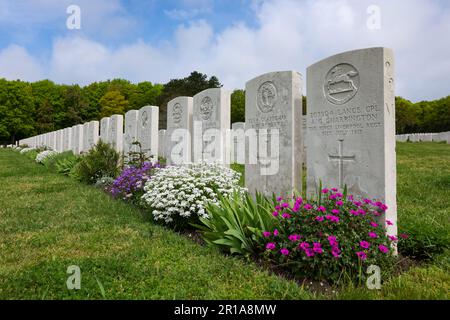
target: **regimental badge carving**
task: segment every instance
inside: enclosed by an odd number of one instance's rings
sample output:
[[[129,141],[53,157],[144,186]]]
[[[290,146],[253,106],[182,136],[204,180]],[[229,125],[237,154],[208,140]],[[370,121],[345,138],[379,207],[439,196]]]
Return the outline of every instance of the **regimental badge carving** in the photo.
[[[257,97],[257,105],[260,111],[264,113],[267,113],[272,111],[274,107],[276,101],[278,97],[278,94],[277,89],[273,82],[269,81],[268,81],[261,84],[258,90]]]
[[[344,63],[337,65],[330,70],[326,76],[324,87],[324,94],[328,101],[332,103],[337,105],[341,105],[348,102],[355,96],[358,91],[360,82],[360,78],[358,70],[353,66],[349,64]]]
[[[180,104],[178,103],[177,103],[173,105],[172,110],[172,115],[174,124],[179,125],[182,119],[182,108]]]
[[[143,111],[141,118],[142,127],[146,127],[149,119],[148,120],[148,116],[147,111]]]
[[[203,120],[209,120],[211,117],[213,112],[214,106],[212,99],[208,96],[205,96],[202,100],[200,106],[200,113]]]

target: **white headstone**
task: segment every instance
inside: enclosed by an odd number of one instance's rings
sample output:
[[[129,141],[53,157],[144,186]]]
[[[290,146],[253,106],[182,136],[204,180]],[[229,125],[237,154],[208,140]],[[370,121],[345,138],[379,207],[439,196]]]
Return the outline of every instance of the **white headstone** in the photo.
[[[202,161],[211,162],[219,162],[227,165],[231,162],[229,158],[230,156],[230,145],[229,136],[225,133],[230,129],[231,121],[231,117],[230,113],[231,107],[230,102],[231,96],[230,92],[221,88],[207,89],[197,94],[193,98],[193,162],[198,162]]]
[[[90,121],[88,124],[88,136],[87,140],[88,144],[88,150],[89,150],[95,147],[99,140],[99,122],[94,120],[95,121]]]
[[[308,195],[315,195],[320,182],[325,187],[348,187],[349,194],[377,199],[387,204],[388,208],[384,219],[379,219],[384,222],[390,235],[396,235],[396,218],[397,214],[396,197],[395,105],[394,82],[394,56],[391,50],[384,48],[371,48],[342,53],[323,60],[309,67],[307,73],[308,111],[308,126],[307,144],[308,148],[307,179]],[[393,222],[394,226],[387,226],[386,220]]]
[[[125,115],[125,129],[123,147],[125,158],[129,152],[135,152],[139,149],[132,143],[138,141],[137,133],[139,110],[129,110]]]
[[[83,124],[83,152],[88,152],[90,149],[89,140],[88,142],[89,136],[89,123],[87,122]]]
[[[74,154],[79,154],[83,152],[83,124],[79,124],[72,127],[72,149]]]
[[[266,73],[251,80],[246,83],[245,114],[245,124],[249,139],[247,146],[249,158],[246,159],[245,180],[246,186],[251,193],[259,192],[269,196],[273,195],[284,196],[292,195],[294,190],[301,192],[302,186],[302,146],[303,142],[302,133],[302,79],[299,73],[291,71]],[[254,148],[255,140],[258,140],[258,149]],[[256,162],[251,159],[256,152]]]
[[[123,116],[121,115],[113,115],[110,117],[110,121],[108,137],[108,141],[111,145],[117,152],[122,153],[123,151]]]
[[[166,156],[167,164],[182,164],[191,162],[191,157],[192,149],[191,145],[192,141],[192,130],[193,108],[193,97],[178,97],[168,102],[167,109],[167,127],[165,143],[165,148],[164,146]]]
[[[139,110],[138,127],[138,136],[142,147],[142,151],[146,153],[147,156],[158,158],[158,132],[159,112],[159,108],[155,106],[145,106]]]
[[[158,131],[158,152],[159,156],[166,158],[167,158],[166,155],[166,130],[162,129]]]
[[[72,150],[72,128],[70,127],[63,129],[63,147],[64,151],[67,151]]]
[[[232,163],[245,164],[245,160],[246,156],[245,151],[245,122],[236,122],[232,124],[231,143],[232,148],[231,149],[231,154],[230,158]]]
[[[109,143],[109,138],[108,136],[110,123],[110,119],[109,117],[105,117],[101,119],[100,126],[100,138],[103,142],[108,143]]]

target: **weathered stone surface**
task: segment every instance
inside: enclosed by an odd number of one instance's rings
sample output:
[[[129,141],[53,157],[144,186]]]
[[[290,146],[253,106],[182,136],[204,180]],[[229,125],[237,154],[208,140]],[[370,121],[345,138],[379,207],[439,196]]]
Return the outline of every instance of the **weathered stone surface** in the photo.
[[[123,145],[124,154],[127,160],[129,152],[136,152],[138,149],[136,145],[133,145],[134,142],[138,141],[137,130],[138,132],[138,122],[139,110],[129,110],[125,115],[125,129]]]
[[[84,125],[80,124],[72,127],[72,150],[75,154],[79,154],[83,152],[83,126]]]
[[[155,106],[145,106],[139,110],[138,125],[138,134],[139,140],[142,146],[142,151],[146,153],[147,156],[154,158],[158,158],[158,132],[159,112],[159,108]]]
[[[63,147],[64,151],[67,151],[72,150],[72,128],[70,127],[63,129]]]
[[[265,74],[251,80],[246,85],[246,102],[245,119],[246,133],[249,138],[247,146],[246,172],[245,176],[246,186],[252,194],[257,191],[269,196],[273,194],[284,196],[290,195],[296,190],[301,192],[302,186],[301,180],[302,166],[302,81],[300,73],[290,71],[274,72]],[[258,139],[257,148],[254,144]]]
[[[396,224],[397,209],[396,202],[395,102],[394,85],[394,57],[391,50],[384,48],[372,48],[341,53],[323,60],[309,67],[307,75],[308,109],[307,138],[308,154],[307,173],[307,189],[309,195],[315,195],[319,183],[329,187],[348,187],[349,193],[377,199],[387,204],[388,209],[382,222],[389,220],[395,224],[389,227],[385,222],[389,234],[393,235],[397,233]]]
[[[227,165],[230,163],[230,145],[229,136],[225,132],[230,129],[231,114],[230,116],[231,109],[230,102],[231,93],[221,88],[213,88],[202,91],[193,97],[193,162],[199,162],[203,161],[210,162],[218,162]]]
[[[245,164],[246,153],[245,144],[246,146],[245,139],[245,122],[236,122],[232,124],[231,138],[230,139],[232,148],[230,149],[231,153],[230,158],[232,163]]]
[[[103,142],[108,143],[109,143],[109,136],[110,119],[109,117],[105,117],[101,119],[100,126],[100,138]]]
[[[113,115],[110,117],[110,121],[108,137],[108,141],[111,145],[117,152],[122,153],[123,151],[123,116],[121,115]]]
[[[166,130],[162,129],[158,131],[158,152],[159,156],[166,158],[167,158],[166,155]]]
[[[191,136],[192,134],[193,108],[193,98],[184,96],[182,97],[178,97],[168,102],[167,109],[167,130],[165,136],[165,152],[168,164],[181,164],[190,163],[192,150],[191,146],[192,140]]]

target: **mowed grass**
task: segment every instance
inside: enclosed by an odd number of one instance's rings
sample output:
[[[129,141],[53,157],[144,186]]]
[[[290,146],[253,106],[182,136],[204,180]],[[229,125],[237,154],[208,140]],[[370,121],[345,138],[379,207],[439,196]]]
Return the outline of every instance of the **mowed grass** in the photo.
[[[144,219],[139,211],[131,206],[111,198],[99,190],[53,173],[16,152],[0,149],[0,299],[211,299],[302,299],[313,297],[294,283],[269,274],[254,265],[235,258],[225,257],[212,248],[203,247],[172,231],[155,225]],[[67,290],[67,267],[77,265],[81,270],[81,290]]]
[[[16,152],[9,150],[0,150],[0,294],[1,299],[205,299],[305,299],[314,298],[341,299],[449,299],[450,285],[448,244],[450,209],[450,145],[427,143],[416,144],[399,143],[397,149],[399,225],[401,229],[411,234],[411,241],[406,248],[411,252],[429,248],[431,258],[397,276],[393,276],[384,282],[381,290],[369,290],[365,288],[336,288],[336,294],[315,294],[304,289],[295,283],[269,274],[253,264],[236,258],[226,257],[211,248],[201,246],[170,230],[154,225],[135,208],[109,197],[101,191],[52,173]],[[70,264],[80,266],[82,275],[81,290],[69,291],[66,286],[67,268]],[[234,166],[242,171],[242,167]]]

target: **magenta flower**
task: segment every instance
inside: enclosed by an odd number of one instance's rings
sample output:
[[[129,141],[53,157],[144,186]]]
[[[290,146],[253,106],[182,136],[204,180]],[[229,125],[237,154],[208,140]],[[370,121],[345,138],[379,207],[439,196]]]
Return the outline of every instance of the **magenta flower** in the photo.
[[[263,233],[264,238],[265,236],[266,238],[271,236],[271,232],[265,231]]]
[[[337,196],[336,194],[333,194],[329,196],[329,199],[334,200],[338,197]]]
[[[279,234],[279,232],[276,228],[273,233],[274,236],[278,236]]]
[[[307,256],[308,257],[313,257],[315,255],[313,250],[308,248],[309,249],[305,249],[305,253]]]
[[[370,222],[370,224],[371,226],[376,228],[376,227],[380,226],[378,224],[374,222]]]
[[[282,216],[282,217],[286,219],[290,219],[291,217],[291,215],[287,213],[283,213]]]
[[[340,206],[344,206],[342,205],[344,204],[342,200],[338,200],[337,202],[336,200],[336,205]]]
[[[300,204],[299,205],[303,203],[303,199],[300,197],[299,196],[296,200],[296,203]]]
[[[363,261],[367,259],[367,254],[365,252],[361,251],[360,252],[356,252],[356,256],[357,255],[359,259]]]
[[[308,244],[310,243],[304,242],[303,242],[299,244],[299,248],[303,249],[304,250],[308,249],[310,245]]]
[[[392,241],[398,241],[398,238],[394,236],[388,236],[388,238]]]
[[[333,188],[331,189],[333,192],[337,192],[339,190],[337,188]]]
[[[315,253],[319,253],[319,254],[323,253],[323,250],[320,243],[316,242],[314,242],[313,245],[313,250]]]
[[[283,209],[284,208],[288,208],[290,206],[289,203],[285,203],[287,202],[283,203],[282,204]]]
[[[341,251],[336,247],[335,246],[332,250],[332,255],[337,258],[339,258],[340,253]]]
[[[275,217],[276,217],[280,214],[276,211],[275,211],[271,214]]]
[[[281,206],[277,205],[278,206],[275,206],[276,211],[278,211],[282,210]]]
[[[340,193],[336,193],[336,194],[338,198],[342,198],[343,196],[344,195]]]
[[[311,210],[313,208],[312,205],[308,204],[305,204],[304,207],[305,210]]]
[[[359,215],[366,215],[366,213],[363,209],[359,209],[358,212]]]
[[[387,253],[389,252],[389,248],[381,244],[378,246],[379,250],[383,253]]]
[[[276,248],[276,244],[271,242],[267,244],[266,247],[267,250],[274,250]]]
[[[386,220],[387,225],[388,225],[392,226],[393,224],[390,220]]]
[[[362,248],[367,249],[370,247],[370,243],[366,241],[362,241],[359,243]]]
[[[408,239],[409,237],[407,234],[403,233],[399,235],[401,236],[400,237],[404,239]]]
[[[276,200],[277,201],[279,202],[282,201],[283,198],[281,197],[277,197]]]
[[[297,234],[293,234],[289,236],[288,239],[293,242],[294,242],[300,239],[300,236],[296,235]]]
[[[322,193],[326,194],[327,193],[329,192],[329,189],[325,188],[323,190],[322,188]]]
[[[383,204],[384,205],[380,206],[380,209],[383,211],[385,211],[389,208],[387,206]]]
[[[337,238],[334,236],[330,236],[327,238],[330,244],[332,245],[337,244]]]
[[[371,200],[366,198],[366,199],[363,200],[363,202],[367,204],[371,204],[373,202]]]
[[[368,236],[372,238],[376,238],[379,236],[374,232],[370,232],[369,231]]]
[[[334,214],[338,214],[341,212],[339,210],[335,209],[334,208],[331,212]]]
[[[350,210],[350,213],[355,216],[358,216],[360,214],[355,210]]]
[[[300,208],[300,204],[299,204],[296,202],[293,207],[292,210],[292,211],[296,213],[298,212]]]
[[[347,198],[348,200],[353,201],[354,198],[353,195],[348,195]]]
[[[285,256],[289,255],[289,250],[285,248],[282,248],[280,251],[281,254]]]
[[[322,216],[318,216],[314,219],[319,222],[322,222],[326,219]]]
[[[322,206],[319,206],[317,210],[323,212],[327,211],[326,210],[326,208]]]

